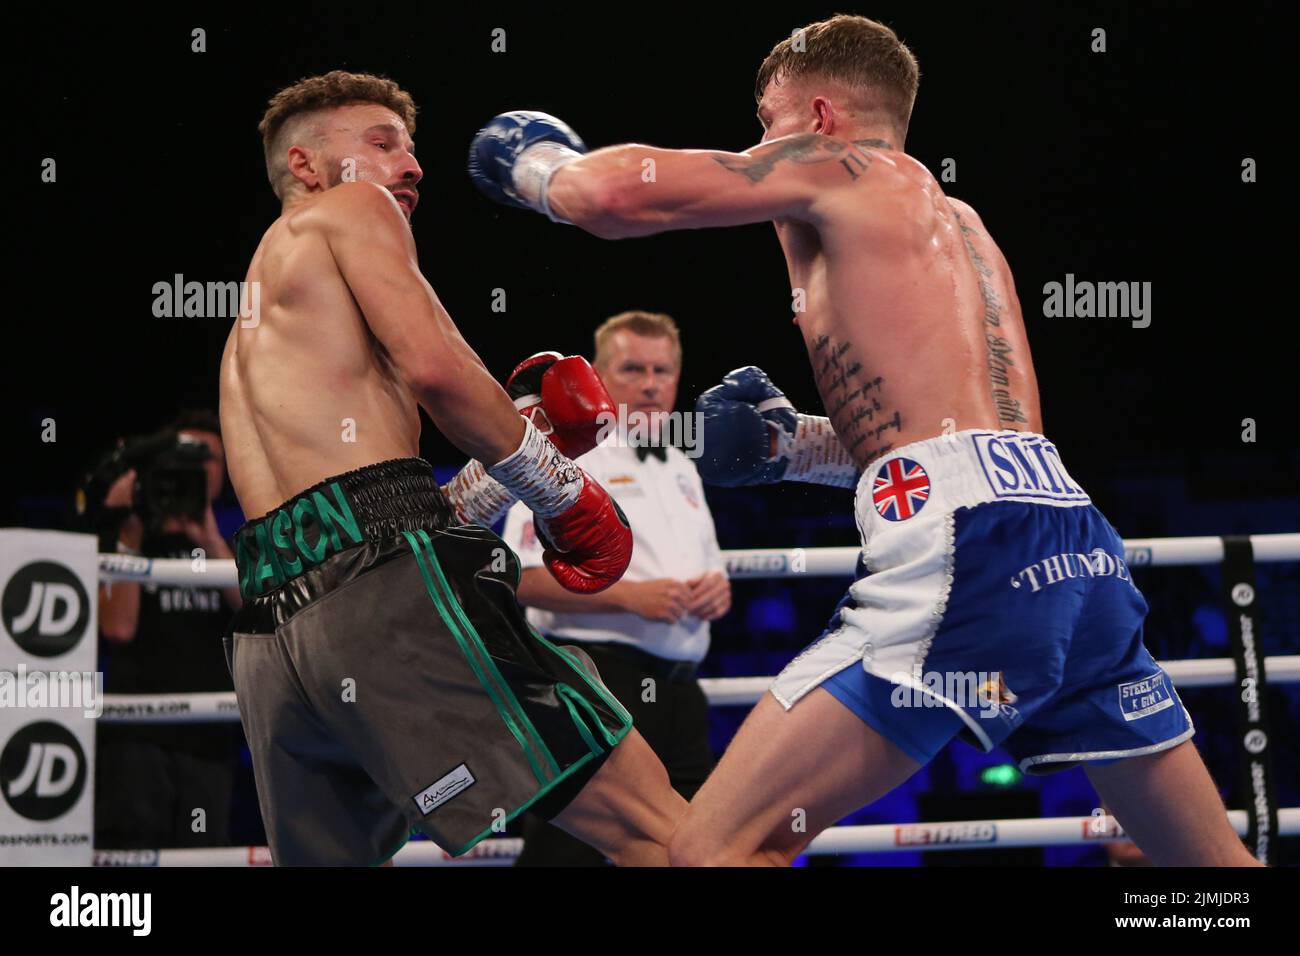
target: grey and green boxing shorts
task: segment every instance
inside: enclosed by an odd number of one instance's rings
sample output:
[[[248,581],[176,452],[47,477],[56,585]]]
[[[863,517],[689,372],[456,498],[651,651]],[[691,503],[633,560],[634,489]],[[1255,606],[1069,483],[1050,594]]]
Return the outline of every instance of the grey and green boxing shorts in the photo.
[[[515,597],[521,567],[516,556],[496,534],[480,526],[458,524],[426,461],[399,458],[327,479],[238,531],[234,545],[243,604],[226,637],[226,650],[254,768],[258,796],[272,857],[278,865],[364,865],[386,861],[417,827],[453,855],[461,855],[526,808],[551,819],[565,808],[631,727],[631,717],[604,686],[586,654],[550,643],[530,628]]]

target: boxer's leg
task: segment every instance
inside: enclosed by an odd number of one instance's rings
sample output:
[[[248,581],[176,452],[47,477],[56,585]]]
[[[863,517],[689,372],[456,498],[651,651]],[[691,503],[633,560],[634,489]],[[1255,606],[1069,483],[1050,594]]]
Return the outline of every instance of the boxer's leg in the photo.
[[[686,808],[686,801],[673,788],[661,761],[635,727],[629,727],[595,765],[581,770],[536,804],[533,811],[600,852],[617,865],[667,866],[668,862],[668,843]],[[537,636],[536,641],[552,664],[562,660],[568,669],[566,685],[572,693],[580,686],[589,705],[602,698],[617,711],[624,712],[605,685],[590,655],[580,647],[555,645]],[[605,732],[616,730],[612,724]]]
[[[877,731],[823,688],[815,689],[788,711],[771,694],[763,697],[745,721],[714,771],[692,802],[670,845],[672,865],[789,865],[818,833],[904,782],[923,765]],[[945,713],[954,735],[959,729],[959,719]]]
[[[1086,773],[1107,807],[1141,849],[1158,866],[1260,866],[1228,822],[1224,804],[1194,745],[1190,740],[1164,751],[1102,764],[1087,764]]]
[[[571,835],[572,830],[600,830],[594,837],[613,850],[607,855],[666,866],[667,840],[686,806],[662,791],[657,767],[645,757],[638,742],[626,740],[615,748],[616,767],[599,775],[585,789],[580,781],[571,790],[583,794],[568,807],[564,821],[567,831],[542,819],[542,811],[536,804],[526,816],[524,827],[525,846],[516,866],[597,866],[605,864],[607,854],[593,848],[587,841]],[[660,758],[673,789],[688,798],[697,790],[716,761],[705,739],[691,741],[704,752],[686,754],[695,762],[682,765],[695,776],[685,778],[690,790],[684,790],[674,771],[672,739],[684,716],[707,723],[707,702],[697,683],[660,685],[659,701],[647,703],[640,697],[646,668],[602,645],[585,644],[580,648],[598,669],[601,681],[632,715],[636,726],[631,736],[638,737]],[[688,689],[695,693],[685,716],[676,700]],[[646,811],[643,798],[652,791],[659,794]],[[673,819],[668,827],[657,826],[656,820]]]
[[[917,706],[911,694],[900,704],[892,699],[897,684],[867,670],[881,666],[872,656],[883,652],[899,664],[923,659],[943,644],[944,599],[955,571],[945,516],[936,511],[937,521],[919,522],[876,538],[872,574],[860,558],[856,580],[836,609],[826,631],[788,664],[747,718],[711,776],[695,796],[669,848],[673,865],[789,864],[819,832],[908,779],[962,728],[962,719],[945,705]]]
[[[549,821],[600,851],[617,865],[667,866],[669,840],[687,808],[686,800],[673,789],[662,763],[637,731],[633,728],[613,750],[600,768],[572,801]]]

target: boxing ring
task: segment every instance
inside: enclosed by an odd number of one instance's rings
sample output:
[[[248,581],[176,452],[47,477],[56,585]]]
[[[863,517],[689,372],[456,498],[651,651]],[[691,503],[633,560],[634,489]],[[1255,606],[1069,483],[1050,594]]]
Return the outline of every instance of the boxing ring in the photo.
[[[1096,813],[1092,816],[838,826],[814,838],[804,855],[825,855],[1104,844],[1128,839],[1113,817]],[[1125,539],[1125,559],[1130,567],[1167,567],[1224,563],[1232,551],[1248,541],[1253,563],[1300,562],[1300,533],[1251,535],[1247,538],[1200,537]],[[861,549],[856,547],[730,550],[723,553],[731,580],[852,577]],[[104,695],[103,721],[122,723],[206,723],[239,721],[234,692],[166,695]],[[99,555],[99,580],[211,588],[229,587],[237,584],[233,560],[152,559],[118,554]],[[119,850],[95,848],[95,866],[256,866],[272,864],[265,846],[201,849]],[[392,859],[397,866],[462,866],[511,865],[524,846],[521,838],[486,839],[462,857],[453,859],[432,841],[414,840]],[[1231,657],[1159,662],[1178,688],[1237,686],[1238,662]],[[737,706],[757,703],[773,677],[701,678],[700,682],[711,706]],[[1262,658],[1268,684],[1300,683],[1300,654]],[[1300,807],[1278,808],[1276,837],[1300,835]],[[1227,816],[1240,836],[1249,832],[1248,811],[1232,809]],[[1247,600],[1238,600],[1240,583],[1232,591],[1233,602],[1243,606],[1254,601],[1253,587]]]

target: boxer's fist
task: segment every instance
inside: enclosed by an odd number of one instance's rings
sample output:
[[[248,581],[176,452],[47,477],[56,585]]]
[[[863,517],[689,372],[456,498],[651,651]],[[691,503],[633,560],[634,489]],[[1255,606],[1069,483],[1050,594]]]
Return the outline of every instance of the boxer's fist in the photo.
[[[789,462],[788,455],[782,453],[793,439],[799,419],[791,404],[760,368],[750,366],[731,371],[721,384],[702,393],[695,404],[702,421],[701,456],[696,463],[702,479],[707,483],[727,487],[781,482]]]
[[[601,427],[616,417],[615,407],[596,370],[581,356],[562,357],[558,352],[542,352],[529,357],[516,367],[507,381],[506,390],[518,409],[567,457],[576,459],[596,446]]]
[[[579,154],[585,154],[587,150],[581,138],[564,122],[549,114],[532,111],[516,111],[496,116],[476,134],[471,144],[468,165],[470,178],[482,193],[497,202],[533,209],[534,205],[519,195],[514,180],[515,165],[521,154],[527,149],[540,143],[551,142]]]
[[[570,592],[592,594],[604,590],[621,578],[630,563],[633,541],[628,521],[618,505],[599,484],[583,472],[584,485],[575,503],[560,514],[545,518],[534,516],[534,525],[543,548],[543,562],[556,580]]]

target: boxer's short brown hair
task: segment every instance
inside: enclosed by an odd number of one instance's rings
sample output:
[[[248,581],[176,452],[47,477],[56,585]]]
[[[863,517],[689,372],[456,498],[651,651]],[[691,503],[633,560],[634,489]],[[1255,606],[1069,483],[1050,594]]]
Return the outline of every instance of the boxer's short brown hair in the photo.
[[[884,111],[900,135],[906,134],[919,83],[919,65],[914,55],[890,27],[866,17],[840,14],[799,29],[790,37],[775,45],[761,65],[756,78],[755,97],[760,102],[770,82],[798,77],[812,77],[838,81],[861,95],[863,107]]]
[[[621,330],[626,330],[635,334],[652,338],[664,337],[671,340],[676,361],[680,368],[682,357],[682,349],[678,327],[672,317],[666,314],[635,310],[630,310],[611,317],[601,324],[594,332],[595,354],[593,364],[599,365],[612,335]]]
[[[414,135],[417,108],[412,97],[395,82],[382,76],[335,70],[319,76],[306,77],[281,90],[272,97],[258,127],[262,137],[269,179],[277,196],[281,196],[287,170],[284,155],[291,143],[282,141],[281,134],[292,119],[306,114],[357,103],[373,103],[389,108],[401,118],[410,135]]]

